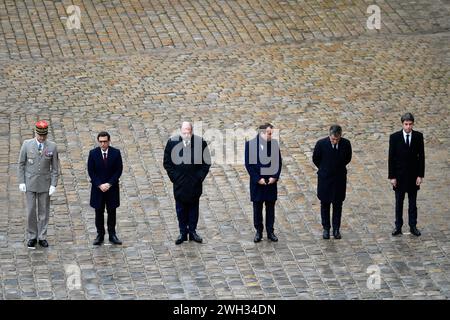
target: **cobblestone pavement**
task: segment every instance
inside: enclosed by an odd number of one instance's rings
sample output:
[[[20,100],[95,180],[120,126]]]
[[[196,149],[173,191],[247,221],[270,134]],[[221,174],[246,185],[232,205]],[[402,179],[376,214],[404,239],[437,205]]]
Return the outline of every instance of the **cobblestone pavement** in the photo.
[[[93,1],[72,1],[81,7],[81,30],[66,30],[64,16],[70,1],[0,1],[0,299],[436,299],[450,298],[449,143],[450,18],[449,1],[373,1],[381,7],[381,30],[366,30],[367,7],[372,1]],[[248,190],[248,177],[242,163],[214,163],[206,180],[200,206],[199,233],[206,239],[202,245],[193,242],[174,245],[178,232],[171,184],[162,166],[164,142],[185,118],[200,123],[204,132],[212,128],[223,134],[250,128],[268,120],[278,128],[284,161],[276,212],[275,231],[281,241],[253,243],[252,211]],[[33,123],[39,118],[50,120],[50,138],[58,143],[61,166],[60,185],[52,198],[48,249],[27,250],[25,242],[25,199],[18,189],[16,173],[20,142],[32,136]],[[420,238],[407,234],[393,239],[394,196],[387,179],[387,153],[389,133],[400,129],[399,115],[407,110],[415,113],[417,130],[424,132],[426,147],[426,176],[418,197]],[[340,122],[355,151],[349,170],[348,190],[343,212],[342,240],[322,240],[315,168],[310,157],[316,140],[326,135],[330,123]],[[96,235],[93,209],[88,206],[90,185],[85,163],[98,131],[105,129],[112,134],[113,145],[122,149],[124,161],[121,198],[122,204],[118,211],[118,235],[124,242],[123,246],[91,246]],[[372,267],[379,267],[381,282],[380,289],[369,289],[367,282]],[[82,285],[72,279],[79,267]],[[242,156],[243,144],[238,143],[237,154]]]

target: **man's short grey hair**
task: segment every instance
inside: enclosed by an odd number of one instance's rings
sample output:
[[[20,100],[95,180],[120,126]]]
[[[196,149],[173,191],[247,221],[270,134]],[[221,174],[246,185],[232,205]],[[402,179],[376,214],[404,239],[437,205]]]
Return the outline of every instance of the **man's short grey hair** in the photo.
[[[342,134],[342,130],[341,126],[337,125],[332,125],[329,130],[330,136],[341,136]]]
[[[401,121],[402,123],[406,121],[410,121],[414,122],[414,117],[412,113],[409,112],[405,113],[405,114],[401,116]]]

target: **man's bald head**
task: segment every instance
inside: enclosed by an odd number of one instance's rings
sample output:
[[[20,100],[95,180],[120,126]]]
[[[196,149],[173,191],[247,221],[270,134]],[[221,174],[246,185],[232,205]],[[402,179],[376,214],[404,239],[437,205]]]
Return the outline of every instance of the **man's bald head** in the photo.
[[[184,121],[181,126],[181,133],[183,140],[190,140],[192,135],[193,127],[191,122],[185,121]]]
[[[183,131],[183,128],[189,128],[192,132],[193,127],[191,122],[187,121],[183,121],[182,124],[181,128]]]

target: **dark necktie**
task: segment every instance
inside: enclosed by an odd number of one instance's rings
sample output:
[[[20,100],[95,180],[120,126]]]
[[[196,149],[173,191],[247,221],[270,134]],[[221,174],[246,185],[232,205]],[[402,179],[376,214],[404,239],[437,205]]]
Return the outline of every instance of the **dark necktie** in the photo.
[[[407,134],[406,137],[406,143],[409,148],[410,145],[409,138],[409,134]]]
[[[334,150],[337,150],[337,144],[334,144],[333,147]]]
[[[103,154],[103,160],[105,167],[107,164],[107,154],[105,151]]]
[[[43,144],[39,143],[38,149],[40,156],[42,153],[42,145]]]

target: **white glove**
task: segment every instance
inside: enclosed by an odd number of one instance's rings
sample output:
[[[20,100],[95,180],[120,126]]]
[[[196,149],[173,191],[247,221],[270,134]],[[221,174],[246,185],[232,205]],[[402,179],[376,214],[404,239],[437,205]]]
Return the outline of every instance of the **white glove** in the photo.
[[[19,190],[22,192],[26,192],[26,186],[23,182],[22,184],[19,184]]]
[[[49,196],[50,196],[56,191],[56,187],[52,186],[50,186],[49,191]]]

